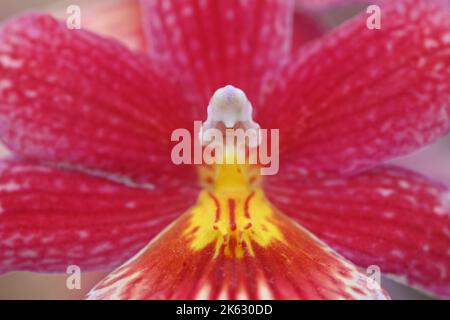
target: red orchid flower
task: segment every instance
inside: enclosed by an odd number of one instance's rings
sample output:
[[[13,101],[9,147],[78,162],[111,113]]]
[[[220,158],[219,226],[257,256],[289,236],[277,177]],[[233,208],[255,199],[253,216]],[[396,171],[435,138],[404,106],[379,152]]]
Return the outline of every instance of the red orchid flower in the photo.
[[[105,299],[239,299],[386,299],[388,294],[356,267],[378,266],[382,272],[436,296],[450,297],[450,192],[445,186],[412,172],[381,163],[435,141],[450,130],[450,11],[440,1],[404,0],[381,3],[383,18],[381,30],[369,30],[366,26],[367,14],[363,14],[292,54],[290,48],[294,2],[283,0],[208,1],[186,0],[142,1],[143,21],[148,39],[148,54],[135,52],[114,41],[83,30],[68,30],[64,23],[42,14],[26,14],[3,25],[0,30],[0,136],[15,156],[0,163],[0,272],[23,270],[62,272],[72,263],[84,270],[110,270],[125,262],[92,290],[88,298]],[[191,128],[194,120],[206,120],[206,106],[215,90],[229,84],[243,89],[254,106],[254,118],[264,129],[280,128],[280,173],[262,177],[235,167],[175,166],[171,160],[171,132],[178,128]]]

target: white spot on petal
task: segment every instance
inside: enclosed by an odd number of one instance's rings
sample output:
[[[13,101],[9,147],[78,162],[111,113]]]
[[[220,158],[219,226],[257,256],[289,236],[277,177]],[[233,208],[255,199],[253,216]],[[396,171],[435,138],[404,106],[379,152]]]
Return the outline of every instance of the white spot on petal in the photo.
[[[127,209],[128,208],[131,209],[136,207],[136,202],[132,201],[131,201],[129,203],[128,201],[125,205]]]
[[[409,182],[405,180],[400,180],[399,182],[399,186],[404,189],[409,189],[411,186]]]
[[[23,250],[19,252],[19,256],[26,258],[32,258],[37,257],[37,253],[33,250],[27,249],[25,250]]]
[[[26,90],[24,93],[25,96],[29,98],[35,98],[37,96],[37,92],[32,90]]]
[[[390,219],[394,217],[395,217],[395,213],[394,213],[390,211],[386,211],[388,212],[384,212],[383,215],[385,218]]]
[[[6,79],[2,79],[1,81],[0,79],[0,94],[6,89],[10,88],[12,86],[11,81],[10,81]]]
[[[424,44],[425,48],[430,49],[438,47],[438,42],[436,40],[429,38],[424,41]]]
[[[447,34],[444,34],[442,38],[442,42],[445,44],[450,44],[450,33],[445,33]]]
[[[5,191],[9,192],[18,190],[20,186],[20,185],[12,181],[4,184],[0,184],[0,191]]]
[[[391,252],[392,256],[393,256],[397,257],[402,258],[404,257],[404,253],[402,251],[398,250],[392,250]]]
[[[80,239],[84,239],[88,238],[89,234],[89,232],[85,230],[80,230],[78,233],[78,234],[80,238]]]
[[[384,197],[388,197],[394,194],[394,190],[390,189],[382,188],[378,188],[377,191],[380,195]]]
[[[210,289],[209,285],[204,285],[199,291],[196,297],[197,300],[208,300],[209,298]]]
[[[14,69],[18,69],[19,68],[23,65],[23,61],[11,58],[10,56],[5,55],[1,55],[0,58],[0,65],[1,65],[6,68]]]
[[[265,281],[259,280],[258,283],[258,287],[259,299],[266,300],[271,300],[273,299],[273,295]]]

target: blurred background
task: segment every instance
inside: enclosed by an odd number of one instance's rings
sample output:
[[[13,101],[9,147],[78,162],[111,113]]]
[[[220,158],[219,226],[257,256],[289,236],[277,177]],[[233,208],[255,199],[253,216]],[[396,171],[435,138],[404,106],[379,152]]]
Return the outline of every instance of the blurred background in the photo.
[[[55,1],[49,0],[23,0],[21,1],[1,1],[0,8],[0,19],[4,20],[3,19],[8,17],[9,16],[24,10],[35,8],[38,9],[38,8],[42,8],[51,3],[55,3]]]
[[[89,290],[100,280],[104,277],[106,273],[82,273],[81,290],[68,290],[66,286],[67,274],[39,274],[27,272],[14,272],[0,276],[0,299],[82,299]],[[420,151],[413,155],[393,161],[395,163],[419,171],[424,174],[440,180],[450,186],[450,136],[435,144]],[[82,22],[85,8],[93,5],[99,5],[116,0],[65,1],[45,0],[23,0],[19,1],[0,1],[0,22],[7,18],[24,10],[39,9],[48,11],[60,16],[64,15],[65,9],[68,5],[79,5],[82,9]],[[319,17],[327,28],[331,28],[358,12],[363,7],[355,7],[351,8],[342,8],[323,13]],[[382,283],[394,299],[427,299],[423,295],[411,289],[387,279],[383,278]],[[0,145],[0,154],[6,154],[6,150]],[[101,32],[105,30],[95,30]]]

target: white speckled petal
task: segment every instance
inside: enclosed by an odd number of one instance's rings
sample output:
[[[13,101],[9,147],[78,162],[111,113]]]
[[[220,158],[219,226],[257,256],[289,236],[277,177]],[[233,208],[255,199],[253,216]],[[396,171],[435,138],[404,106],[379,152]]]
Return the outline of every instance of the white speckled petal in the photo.
[[[67,267],[72,264],[78,265],[83,271],[96,270],[111,270],[137,252],[155,235],[195,201],[197,190],[185,181],[169,179],[162,175],[153,185],[146,188],[134,188],[100,178],[38,165],[13,162],[1,162],[0,167],[0,273],[16,270],[26,270],[46,272],[65,272]]]
[[[150,45],[150,54],[160,67],[176,75],[180,80],[187,94],[200,99],[199,108],[204,113],[208,100],[216,89],[229,84],[243,89],[249,97],[251,101],[255,101],[261,89],[263,78],[269,70],[276,68],[288,58],[292,34],[292,21],[294,13],[294,4],[292,0],[181,0],[164,0],[162,1],[143,1],[144,7],[145,25]]]
[[[269,198],[275,205],[311,231],[348,259],[362,267],[373,265],[379,266],[383,274],[392,276],[396,279],[433,295],[450,298],[450,189],[427,178],[398,167],[381,167],[365,173],[346,178],[341,176],[324,178],[310,176],[295,166],[288,166],[277,176],[268,178],[265,189]]]
[[[58,21],[47,15],[31,13],[13,19],[0,27],[0,136],[7,146],[14,152],[26,157],[43,161],[114,173],[143,180],[156,171],[162,171],[162,164],[170,164],[170,134],[176,128],[190,128],[192,124],[188,106],[179,94],[179,90],[157,72],[145,55],[135,53],[113,40],[102,38],[84,30],[68,30],[63,21]]]
[[[255,118],[262,127],[280,128],[281,150],[286,160],[291,159],[299,165],[316,171],[337,170],[344,173],[370,168],[385,160],[412,152],[444,135],[450,128],[450,10],[438,2],[423,0],[390,1],[382,6],[382,22],[380,30],[369,30],[366,25],[367,14],[357,17],[302,50],[280,79],[280,83],[265,102],[266,108]]]

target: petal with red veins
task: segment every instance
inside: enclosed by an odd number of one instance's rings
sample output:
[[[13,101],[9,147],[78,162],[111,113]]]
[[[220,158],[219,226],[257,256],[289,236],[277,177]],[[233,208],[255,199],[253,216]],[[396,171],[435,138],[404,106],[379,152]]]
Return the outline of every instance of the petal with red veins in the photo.
[[[26,14],[7,23],[0,30],[0,134],[2,139],[12,151],[28,158],[120,174],[144,177],[163,162],[170,163],[170,134],[175,128],[186,127],[190,118],[189,108],[178,94],[179,90],[158,74],[146,56],[134,53],[115,41],[104,39],[84,30],[68,30],[64,24],[47,15],[35,14]]]
[[[157,233],[164,228],[195,201],[197,190],[182,180],[173,180],[163,176],[151,186],[146,189],[134,188],[100,178],[33,164],[2,162],[0,166],[0,273],[16,270],[26,270],[48,272],[65,272],[68,266],[73,264],[79,266],[83,271],[96,270],[112,270],[141,249]]]
[[[390,275],[414,287],[422,289],[430,294],[450,298],[450,192],[448,188],[412,172],[396,167],[381,167],[365,173],[346,178],[340,177],[320,179],[306,175],[303,170],[291,167],[274,178],[268,179],[265,187],[268,197],[274,205],[299,222],[351,261],[362,267],[373,265],[379,266],[382,273]]]
[[[146,49],[140,5],[138,0],[103,0],[99,1],[84,1],[78,4],[80,6],[82,17],[81,27],[92,31],[103,36],[115,38],[128,46],[129,48],[137,50],[144,50]],[[57,4],[54,11],[59,18],[63,19],[67,19],[67,4],[63,5]]]
[[[198,206],[191,209],[166,230],[137,255],[109,275],[89,293],[88,298],[93,299],[304,299],[387,299],[387,295],[376,282],[372,282],[354,266],[339,256],[305,230],[294,223],[291,219],[276,211],[257,205],[265,201],[261,192],[257,190],[249,193],[243,202],[239,194],[235,198],[221,199],[217,194],[204,191],[200,196]]]
[[[178,75],[186,88],[187,93],[200,99],[199,106],[204,113],[208,100],[216,89],[231,84],[244,90],[252,101],[255,100],[267,71],[278,66],[288,57],[292,32],[292,20],[294,11],[293,0],[250,0],[246,1],[234,0],[185,0],[181,1],[168,0],[164,1],[143,1],[145,26],[150,43],[150,55],[163,68]]]
[[[280,128],[281,150],[287,158],[293,158],[300,166],[316,170],[348,172],[372,167],[382,161],[411,152],[418,148],[439,138],[450,130],[450,11],[436,2],[417,0],[394,1],[382,6],[382,29],[370,31],[366,26],[366,14],[358,17],[302,50],[280,79],[286,79],[265,101],[266,107],[258,119],[262,127]]]

